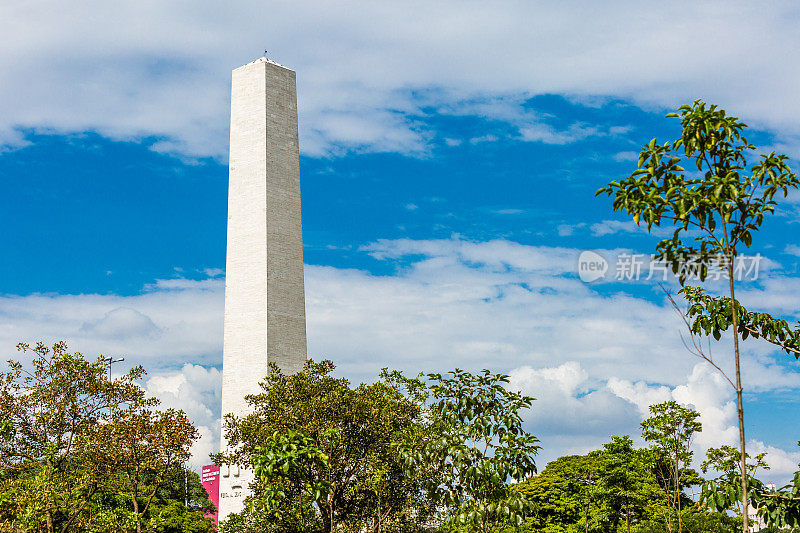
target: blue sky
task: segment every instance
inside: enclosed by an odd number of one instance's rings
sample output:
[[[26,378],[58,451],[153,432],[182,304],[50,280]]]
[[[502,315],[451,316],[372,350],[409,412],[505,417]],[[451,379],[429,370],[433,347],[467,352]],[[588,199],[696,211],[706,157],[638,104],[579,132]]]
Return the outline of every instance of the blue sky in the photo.
[[[723,381],[682,348],[678,320],[653,282],[614,281],[614,260],[621,252],[651,254],[657,240],[610,210],[610,200],[593,196],[598,187],[632,172],[639,147],[653,137],[666,140],[679,134],[677,121],[663,118],[675,106],[699,97],[718,102],[753,126],[750,139],[759,146],[800,155],[800,110],[795,97],[800,84],[791,66],[797,46],[797,13],[789,2],[758,10],[743,3],[689,3],[682,24],[663,24],[681,9],[662,12],[629,2],[610,2],[604,8],[558,3],[436,4],[333,5],[232,2],[225,11],[201,2],[190,13],[157,2],[76,7],[12,4],[0,25],[9,43],[0,64],[9,75],[0,90],[0,353],[13,356],[16,341],[65,339],[87,354],[112,353],[149,368],[148,389],[167,404],[184,408],[203,429],[194,461],[200,465],[217,440],[225,250],[229,70],[258,56],[267,43],[273,58],[297,70],[298,81],[309,354],[334,359],[340,373],[356,381],[373,379],[383,365],[411,371],[486,367],[511,374],[514,385],[538,398],[526,423],[544,441],[543,460],[599,446],[611,434],[634,433],[648,405],[671,397],[702,410],[705,428],[697,451],[735,439],[733,396]],[[784,478],[798,463],[800,363],[757,343],[746,343],[747,426],[752,449],[768,451],[776,481]],[[741,299],[747,304],[798,321],[800,195],[793,195],[757,238],[752,252],[764,256],[758,280],[741,283]],[[612,264],[607,281],[586,284],[577,279],[577,258],[582,250],[596,250]],[[720,344],[713,354],[727,362],[728,349]],[[740,39],[717,46],[731,31]]]

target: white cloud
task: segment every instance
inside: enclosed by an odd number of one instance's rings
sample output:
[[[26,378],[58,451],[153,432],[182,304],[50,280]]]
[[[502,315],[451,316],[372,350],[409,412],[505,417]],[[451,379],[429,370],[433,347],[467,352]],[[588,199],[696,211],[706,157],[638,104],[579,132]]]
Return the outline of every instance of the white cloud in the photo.
[[[569,361],[557,366],[537,368],[525,366],[511,370],[509,388],[536,398],[530,411],[524,413],[526,424],[531,431],[542,439],[543,450],[539,465],[560,455],[585,452],[598,446],[612,434],[628,434],[634,432],[639,421],[638,413],[627,402],[611,393],[604,387],[592,388],[590,375],[578,361]]]
[[[589,228],[593,236],[598,237],[620,233],[638,233],[645,234],[649,232],[646,224],[642,223],[638,225],[631,220],[624,221],[616,220],[604,220],[600,222],[591,224]],[[675,229],[668,226],[659,227],[655,226],[650,229],[649,234],[661,238],[672,235]]]
[[[517,103],[532,95],[561,94],[587,106],[624,99],[659,112],[701,96],[720,104],[750,123],[779,133],[776,143],[794,147],[800,132],[800,105],[795,97],[800,87],[800,77],[793,69],[775,69],[762,58],[780,56],[791,62],[798,44],[797,15],[791,0],[773,2],[768,10],[751,2],[680,2],[653,6],[630,0],[586,6],[554,2],[521,3],[508,0],[487,5],[475,2],[379,2],[323,3],[307,1],[265,4],[255,1],[166,3],[153,0],[67,3],[52,1],[6,3],[0,22],[4,82],[0,88],[0,142],[20,144],[19,127],[49,132],[97,131],[118,140],[149,139],[155,149],[188,155],[226,158],[229,70],[255,58],[267,43],[272,56],[298,71],[302,146],[307,154],[330,154],[344,150],[425,153],[432,135],[419,120],[428,110],[474,99],[510,99],[506,115],[525,115]],[[546,120],[522,129],[524,138],[559,144],[593,134],[594,126],[570,125],[564,131],[548,129]],[[680,25],[663,23],[681,12]],[[716,77],[707,76],[707,65],[716,64]],[[620,125],[608,134],[625,134]]]
[[[51,342],[63,339],[69,340],[70,348],[92,357],[98,354],[124,356],[127,364],[142,364],[149,369],[157,369],[186,361],[204,364],[219,364],[221,351],[220,342],[222,331],[222,306],[224,294],[224,279],[212,278],[198,281],[184,279],[160,280],[149,286],[139,295],[127,296],[88,294],[81,295],[35,294],[23,297],[8,296],[0,297],[0,352],[10,357],[17,342],[40,340]]]
[[[576,122],[572,123],[565,127],[555,127],[549,123],[553,117],[531,110],[525,105],[528,94],[505,95],[487,96],[464,99],[452,96],[453,102],[439,103],[438,112],[444,115],[463,116],[476,116],[486,119],[510,124],[514,130],[508,137],[528,142],[539,142],[552,145],[564,145],[580,141],[589,137],[626,134],[631,129],[626,126],[603,127]],[[501,140],[497,135],[489,133],[469,140],[471,144]],[[448,94],[437,93],[427,96],[441,99],[448,98]]]
[[[629,233],[641,232],[642,228],[631,221],[605,220],[601,222],[591,224],[590,229],[594,237],[597,237],[614,234],[622,232]]]
[[[800,257],[800,246],[792,244],[788,244],[785,249],[783,253]]]
[[[681,404],[690,406],[701,413],[700,420],[703,426],[703,431],[698,435],[696,442],[702,449],[723,444],[728,444],[732,445],[738,442],[738,431],[735,426],[736,422],[736,405],[733,399],[734,390],[715,369],[704,363],[695,366],[689,376],[686,384],[675,387],[672,393],[673,399]]]
[[[638,161],[639,152],[629,151],[623,151],[621,152],[615,153],[612,157],[615,161],[619,162]]]
[[[108,312],[100,319],[86,322],[81,326],[80,331],[94,338],[112,338],[123,339],[133,337],[149,337],[161,334],[162,330],[156,326],[149,317],[134,309],[119,307]]]
[[[610,391],[619,397],[626,400],[635,405],[642,417],[647,417],[649,414],[649,406],[654,404],[663,402],[671,399],[671,390],[667,387],[662,385],[658,386],[653,386],[644,381],[632,382],[613,377],[608,380],[607,385]]]
[[[545,144],[560,145],[572,143],[599,134],[599,130],[595,127],[588,126],[583,124],[571,124],[567,130],[558,131],[551,126],[541,123],[534,123],[519,129],[522,140],[529,141],[538,141]]]
[[[649,405],[672,400],[698,411],[703,429],[694,438],[694,466],[698,467],[709,447],[718,447],[723,444],[738,446],[738,430],[736,404],[732,388],[715,370],[705,363],[697,363],[685,378],[685,382],[673,387],[640,381],[634,382],[612,377],[604,382],[597,382],[577,361],[570,361],[557,366],[537,368],[525,366],[511,370],[509,388],[536,397],[532,411],[526,414],[526,422],[533,431],[543,431],[544,440],[543,460],[549,460],[566,453],[582,453],[598,447],[613,434],[629,434],[641,445],[645,445],[640,436],[640,421],[650,416]],[[772,470],[759,473],[759,477],[768,481],[783,483],[797,470],[800,452],[784,450],[752,438],[748,443],[748,453],[752,455],[767,451],[766,459]]]
[[[495,135],[491,134],[488,134],[472,138],[469,140],[470,144],[478,144],[488,142],[494,142],[500,139]]]
[[[192,449],[192,458],[190,462],[193,469],[198,470],[203,466],[210,463],[209,454],[219,450],[220,428],[221,372],[217,369],[187,363],[179,370],[159,372],[149,377],[144,386],[149,394],[160,399],[162,407],[180,409],[184,410],[197,427],[199,436]]]
[[[657,403],[674,400],[699,412],[703,431],[698,433],[694,441],[695,457],[695,466],[699,465],[709,447],[718,447],[724,444],[738,447],[738,425],[735,395],[732,387],[716,370],[706,363],[697,363],[687,377],[685,383],[671,388],[661,385],[651,385],[644,381],[634,383],[613,378],[609,380],[607,386],[616,395],[636,405],[643,419],[649,415],[648,406]],[[772,470],[759,473],[759,477],[773,482],[785,482],[797,470],[800,459],[800,452],[788,451],[769,445],[752,438],[748,443],[748,453],[752,456],[758,453],[767,452],[766,459]],[[750,376],[749,369],[745,369],[744,376]],[[795,388],[799,385],[796,381]]]
[[[586,223],[580,223],[576,224],[562,224],[558,225],[557,230],[559,236],[571,236],[574,234],[575,230],[586,226]]]
[[[788,451],[768,445],[763,442],[754,440],[748,441],[747,453],[753,456],[763,452],[767,453],[766,460],[771,470],[768,472],[760,471],[757,476],[766,478],[768,477],[778,483],[785,483],[798,468],[800,461],[800,451]]]
[[[520,367],[510,372],[510,387],[519,390],[535,390],[537,384],[543,381],[553,386],[547,388],[562,392],[566,396],[573,396],[577,393],[586,392],[589,375],[577,361],[570,361],[556,367],[537,369],[527,366]]]

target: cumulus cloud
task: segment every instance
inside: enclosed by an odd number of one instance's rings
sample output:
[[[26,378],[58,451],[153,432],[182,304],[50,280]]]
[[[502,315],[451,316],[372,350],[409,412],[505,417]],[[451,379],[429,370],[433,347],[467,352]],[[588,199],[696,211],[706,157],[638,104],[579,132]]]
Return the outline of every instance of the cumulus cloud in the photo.
[[[738,447],[738,428],[736,404],[733,389],[716,370],[706,363],[697,363],[685,378],[684,383],[671,387],[643,380],[634,382],[613,377],[598,385],[588,394],[582,394],[589,388],[590,376],[575,361],[556,366],[534,369],[523,367],[512,371],[510,387],[531,394],[540,393],[542,397],[536,401],[529,421],[532,428],[547,428],[547,413],[553,413],[551,417],[568,416],[576,433],[567,432],[568,425],[563,422],[556,425],[559,430],[547,435],[558,444],[558,454],[570,449],[571,453],[581,453],[597,447],[612,434],[629,434],[643,446],[639,426],[640,421],[650,416],[649,409],[651,405],[671,400],[698,411],[703,430],[695,436],[692,447],[695,453],[694,466],[698,468],[708,448],[725,444]],[[785,482],[797,470],[800,452],[784,450],[752,438],[748,443],[748,451],[751,455],[767,452],[766,460],[772,470],[759,473],[760,478],[779,483]],[[553,458],[552,452],[545,450],[545,457]]]
[[[800,132],[800,107],[796,98],[800,81],[792,69],[776,69],[763,58],[779,56],[790,61],[798,48],[797,13],[791,0],[773,2],[767,10],[751,2],[682,2],[659,5],[624,0],[587,6],[553,1],[530,3],[503,1],[488,5],[477,2],[351,2],[346,4],[303,1],[265,4],[256,1],[165,3],[153,0],[67,3],[53,1],[5,3],[0,25],[4,82],[0,90],[0,142],[13,145],[25,141],[20,132],[29,129],[51,132],[96,131],[115,139],[147,141],[156,150],[224,159],[227,149],[229,70],[257,57],[267,42],[273,57],[298,71],[302,145],[306,154],[321,155],[350,150],[425,153],[433,137],[423,119],[429,111],[461,101],[505,101],[486,107],[487,117],[526,116],[525,99],[533,95],[560,94],[585,105],[600,105],[620,99],[661,111],[701,96],[723,105],[749,123],[779,133],[776,143],[794,147]],[[546,117],[528,117],[530,124],[518,127],[522,138],[549,143],[571,142],[596,133],[594,125],[553,126]],[[681,24],[664,24],[681,12]],[[716,65],[715,76],[707,76],[708,64]]]
[[[198,430],[199,438],[192,447],[192,457],[189,464],[197,471],[203,466],[210,463],[209,454],[219,451],[221,390],[221,372],[216,368],[186,363],[179,370],[163,371],[149,376],[145,384],[147,393],[160,399],[162,407],[181,409],[193,420]]]
[[[699,420],[702,425],[702,432],[696,435],[693,446],[695,453],[695,466],[698,466],[708,448],[726,445],[739,447],[737,411],[734,390],[721,374],[706,363],[699,363],[694,366],[683,384],[672,387],[649,383],[645,381],[632,382],[613,378],[608,381],[607,386],[614,394],[630,402],[636,406],[642,418],[649,416],[648,407],[653,404],[673,400],[683,405],[697,410],[700,414]],[[768,445],[758,439],[748,440],[748,452],[751,456],[763,452],[767,453],[766,460],[772,470],[762,473],[758,476],[771,481],[784,482],[797,470],[800,459],[800,452],[788,451]],[[743,374],[749,375],[747,368]]]
[[[526,366],[511,370],[509,388],[536,398],[532,409],[524,414],[526,422],[531,431],[542,438],[544,461],[569,453],[583,453],[598,446],[602,442],[606,442],[610,434],[625,434],[634,432],[640,417],[634,408],[604,387],[592,389],[590,374],[577,361],[570,361],[557,366],[536,368]]]
[[[147,315],[133,309],[121,307],[112,310],[105,314],[101,319],[97,320],[84,322],[79,331],[95,338],[112,338],[123,339],[131,337],[149,337],[157,335],[162,332]]]

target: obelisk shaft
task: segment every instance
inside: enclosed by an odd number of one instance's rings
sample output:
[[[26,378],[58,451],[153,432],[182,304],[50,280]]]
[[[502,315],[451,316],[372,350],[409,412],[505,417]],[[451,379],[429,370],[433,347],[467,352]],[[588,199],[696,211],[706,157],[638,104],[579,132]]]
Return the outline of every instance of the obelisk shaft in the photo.
[[[259,382],[265,378],[269,362],[275,362],[285,374],[301,370],[306,360],[306,341],[297,110],[295,72],[263,58],[232,71],[232,80],[228,220],[223,359],[222,414],[232,413],[240,417],[250,412],[244,395],[260,392]],[[220,481],[220,522],[229,514],[241,510],[253,473],[223,465]],[[223,434],[222,447],[226,446]]]

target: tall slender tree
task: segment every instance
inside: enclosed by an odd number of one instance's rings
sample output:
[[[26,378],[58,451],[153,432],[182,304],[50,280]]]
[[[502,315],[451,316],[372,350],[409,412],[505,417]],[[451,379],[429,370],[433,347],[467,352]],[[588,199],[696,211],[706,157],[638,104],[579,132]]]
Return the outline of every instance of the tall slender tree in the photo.
[[[718,107],[698,100],[666,116],[681,119],[682,134],[679,139],[659,144],[655,138],[640,151],[637,169],[626,179],[611,182],[596,193],[613,196],[613,210],[629,213],[636,224],[645,223],[649,232],[654,226],[670,225],[675,228],[673,236],[658,242],[656,259],[670,263],[682,286],[691,272],[688,266],[696,267],[700,282],[705,280],[710,267],[719,267],[728,279],[728,299],[715,302],[728,304],[727,312],[715,306],[714,321],[732,329],[734,378],[726,377],[735,391],[737,403],[741,471],[746,472],[743,392],[740,361],[740,336],[747,336],[748,329],[741,329],[739,308],[735,299],[735,258],[742,247],[750,247],[755,233],[761,228],[766,216],[775,212],[776,196],[787,197],[789,190],[800,188],[800,181],[787,164],[787,156],[774,153],[757,156],[753,165],[756,148],[742,135],[747,125]],[[747,533],[748,492],[746,475],[741,475],[743,531]],[[700,302],[691,298],[698,292],[684,291],[692,306]],[[722,372],[720,367],[708,356],[703,357]],[[681,164],[696,168],[688,172]]]
[[[667,466],[664,478],[667,483],[670,507],[676,512],[678,520],[678,531],[682,531],[681,503],[682,479],[691,462],[693,454],[690,448],[694,435],[702,430],[702,424],[696,419],[700,417],[697,411],[684,407],[673,401],[669,401],[650,406],[649,410],[652,416],[644,420],[641,424],[643,438],[650,443],[653,449],[667,459]],[[668,515],[668,528],[672,531],[671,516]]]

